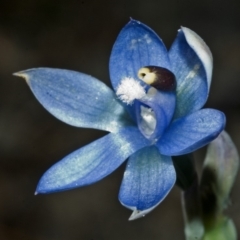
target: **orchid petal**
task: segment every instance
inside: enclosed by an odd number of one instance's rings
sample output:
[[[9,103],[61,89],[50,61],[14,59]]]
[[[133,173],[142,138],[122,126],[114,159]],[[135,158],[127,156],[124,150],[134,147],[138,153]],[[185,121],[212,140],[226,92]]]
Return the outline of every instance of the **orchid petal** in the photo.
[[[91,184],[98,181],[113,172],[117,168],[132,154],[141,148],[149,144],[148,140],[144,138],[137,128],[129,127],[131,128],[125,128],[116,133],[111,133],[73,152],[54,165],[44,174],[39,183],[36,192],[39,193],[47,193],[71,189]]]
[[[110,76],[113,88],[116,89],[122,80],[127,77],[131,78],[138,79],[137,73],[140,68],[151,65],[154,66],[160,66],[166,68],[170,70],[170,63],[167,51],[165,46],[161,39],[157,35],[154,31],[147,26],[138,21],[132,20],[122,29],[113,47],[112,52],[110,58],[110,63],[109,67],[110,71]]]
[[[212,55],[208,47],[202,39],[194,32],[188,28],[182,27],[177,36],[170,50],[169,55],[171,62],[173,71],[176,77],[177,81],[177,104],[175,114],[175,119],[186,115],[200,109],[205,103],[207,99],[210,87],[212,74]]]
[[[94,128],[114,132],[123,127],[131,124],[128,119],[128,116],[124,108],[116,98],[114,92],[103,83],[96,79],[88,75],[68,70],[45,68],[38,68],[36,69],[31,69],[14,74],[16,75],[25,78],[32,91],[41,104],[53,115],[64,122],[74,126],[88,128]]]
[[[134,211],[129,220],[133,220],[143,216],[155,208],[167,195],[171,189],[174,185],[176,180],[176,175],[174,167],[172,163],[171,157],[161,155],[158,150],[155,146],[145,147],[134,154],[129,158],[125,172],[120,190],[119,197],[120,202],[126,207]]]
[[[224,129],[225,125],[225,116],[222,112],[212,109],[203,109],[196,112],[185,117],[174,120],[157,143],[157,145],[161,153],[168,156],[175,156],[189,153],[194,151],[202,147],[210,142],[218,136],[220,132]]]

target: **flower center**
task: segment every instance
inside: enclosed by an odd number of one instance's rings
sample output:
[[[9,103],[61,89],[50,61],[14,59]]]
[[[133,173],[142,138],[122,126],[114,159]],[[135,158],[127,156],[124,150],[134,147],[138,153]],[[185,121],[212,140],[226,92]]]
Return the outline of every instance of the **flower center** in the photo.
[[[134,105],[127,108],[136,120],[139,129],[146,138],[154,140],[159,139],[168,125],[172,118],[173,113],[175,108],[175,98],[176,81],[175,77],[173,73],[167,69],[155,66],[149,66],[141,68],[138,72],[138,77],[143,81],[141,82],[133,78],[128,77],[124,78],[116,89],[116,93],[119,99],[128,105]]]

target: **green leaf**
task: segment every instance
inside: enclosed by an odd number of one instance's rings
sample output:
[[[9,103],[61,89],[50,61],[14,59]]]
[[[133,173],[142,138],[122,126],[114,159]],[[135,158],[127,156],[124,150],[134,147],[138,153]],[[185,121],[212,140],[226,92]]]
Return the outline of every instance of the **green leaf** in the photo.
[[[229,200],[229,195],[235,180],[239,167],[239,158],[237,150],[233,142],[227,133],[224,130],[216,139],[209,144],[206,157],[204,164],[203,172],[200,186],[203,204],[203,212],[209,215],[211,211],[217,213],[221,213],[226,206]]]

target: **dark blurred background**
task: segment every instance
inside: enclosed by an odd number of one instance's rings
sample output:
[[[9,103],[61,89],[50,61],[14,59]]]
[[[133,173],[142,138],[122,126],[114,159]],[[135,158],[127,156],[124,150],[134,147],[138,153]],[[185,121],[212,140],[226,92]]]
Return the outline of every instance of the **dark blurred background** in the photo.
[[[211,91],[207,106],[224,111],[227,117],[227,130],[240,150],[240,4],[239,0],[218,1],[206,0],[199,1],[189,0],[182,1],[178,0],[106,0],[102,1],[92,0],[73,1],[57,0],[0,0],[0,7],[0,200],[0,240],[64,240],[68,239],[75,240],[157,240],[183,240],[183,221],[179,189],[175,187],[167,197],[154,211],[144,218],[131,222],[127,220],[131,212],[120,205],[117,198],[123,172],[124,166],[97,184],[79,189],[48,195],[33,196],[36,186],[42,174],[53,164],[72,151],[106,134],[96,130],[74,128],[59,121],[49,114],[37,101],[23,80],[11,75],[17,71],[40,66],[70,69],[88,73],[100,79],[110,86],[108,63],[112,46],[120,30],[132,17],[150,26],[160,35],[169,48],[180,26],[186,26],[197,32],[211,48],[214,58],[214,67]],[[234,220],[240,234],[240,195],[238,189],[240,185],[239,175],[231,196],[232,203],[226,213]],[[196,154],[197,164],[200,169],[204,153]]]

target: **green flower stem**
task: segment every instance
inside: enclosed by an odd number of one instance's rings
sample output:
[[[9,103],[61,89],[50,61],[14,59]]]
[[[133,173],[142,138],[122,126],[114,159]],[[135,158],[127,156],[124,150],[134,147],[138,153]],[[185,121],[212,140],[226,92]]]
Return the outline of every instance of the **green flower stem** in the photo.
[[[203,170],[202,177],[200,185],[201,199],[202,208],[202,212],[204,224],[207,229],[213,227],[218,220],[219,216],[221,219],[221,210],[218,205],[218,199],[216,187],[216,175],[214,171],[209,167],[205,167]]]
[[[222,215],[223,216],[218,216],[218,218],[214,225],[213,225],[210,227],[209,225],[206,230],[204,235],[203,240],[237,240],[237,234],[235,226],[232,220]]]
[[[176,157],[173,157],[173,161],[175,169],[177,174],[177,178],[176,185],[181,188],[182,192],[182,204],[185,226],[185,234],[187,240],[191,240],[202,239],[204,232],[204,228],[201,219],[201,212],[200,193],[199,189],[197,173],[196,172],[192,154],[189,154],[180,156]]]
[[[202,213],[201,210],[200,194],[197,175],[195,172],[195,177],[193,182],[191,186],[182,193],[182,205],[184,218],[185,226],[185,235],[187,240],[189,240],[202,239],[204,232],[204,227],[201,218]]]

